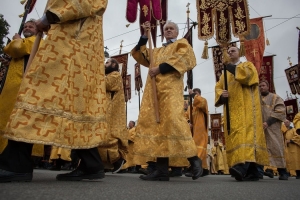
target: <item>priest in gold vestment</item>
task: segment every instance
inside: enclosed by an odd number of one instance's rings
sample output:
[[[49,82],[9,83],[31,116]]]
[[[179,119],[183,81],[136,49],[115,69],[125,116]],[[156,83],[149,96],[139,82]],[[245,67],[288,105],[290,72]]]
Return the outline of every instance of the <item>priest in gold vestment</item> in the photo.
[[[263,165],[269,163],[262,123],[262,116],[259,91],[258,85],[259,81],[257,72],[255,66],[250,62],[241,63],[239,59],[239,49],[236,47],[230,47],[228,51],[231,61],[227,66],[226,77],[227,75],[228,90],[225,90],[224,81],[224,74],[222,74],[215,87],[215,106],[218,107],[225,104],[228,99],[230,119],[227,119],[226,114],[226,110],[224,105],[224,125],[226,146],[227,160],[229,167],[230,174],[234,176],[236,180],[240,181],[245,180],[245,176],[247,173],[256,174],[249,179],[259,180],[258,175],[259,177],[255,164],[259,164]],[[230,132],[227,131],[227,120],[230,122]]]
[[[108,127],[107,130],[110,136],[105,142],[98,147],[98,150],[102,159],[105,164],[112,164],[114,167],[112,172],[116,173],[121,170],[123,165],[127,161],[125,160],[127,152],[128,141],[127,137],[128,135],[126,127],[126,113],[124,92],[123,85],[123,81],[121,75],[119,71],[119,63],[114,59],[111,58],[106,61],[105,66],[105,76],[107,104],[107,111],[106,118]]]
[[[164,33],[167,43],[161,47],[153,49],[153,67],[149,69],[149,74],[147,78],[136,130],[134,150],[134,154],[147,157],[155,157],[157,169],[152,173],[148,175],[141,175],[140,178],[144,180],[160,180],[169,181],[168,172],[169,158],[188,158],[191,166],[194,180],[200,177],[203,171],[201,161],[197,155],[197,148],[191,134],[189,126],[184,116],[184,112],[182,105],[184,101],[183,96],[183,78],[185,72],[194,68],[196,64],[195,56],[192,48],[186,39],[177,39],[179,31],[177,24],[169,21],[163,26]],[[149,49],[146,48],[147,39],[147,31],[151,26],[149,22],[144,22],[144,30],[145,34],[141,37],[137,46],[130,52],[137,62],[149,68]],[[151,78],[155,79],[158,104],[158,110],[160,118],[160,123],[156,123],[153,95],[153,89],[151,83]]]
[[[272,167],[276,167],[278,171],[279,175],[279,180],[288,180],[288,174],[286,170],[286,164],[284,152],[284,137],[282,133],[281,128],[282,123],[286,118],[286,110],[284,102],[282,98],[276,94],[269,92],[269,83],[266,81],[261,81],[259,85],[260,91],[262,98],[262,103],[263,123],[266,142],[268,150],[269,158],[270,163],[268,165]]]
[[[14,35],[13,40],[2,50],[12,58],[9,65],[6,80],[1,94],[0,95],[0,111],[1,115],[0,120],[0,155],[6,146],[7,146],[8,140],[7,138],[3,138],[4,130],[14,106],[23,76],[23,73],[27,64],[28,59],[37,33],[37,29],[35,24],[35,20],[31,19],[24,24],[24,27],[22,32],[25,38],[21,38],[21,36],[17,34]],[[44,146],[41,144],[35,144],[33,147],[32,156],[43,157],[44,153]]]
[[[77,169],[70,173],[57,175],[56,179],[72,181],[86,179],[99,179],[104,177],[104,171],[102,162],[96,147],[100,145],[107,137],[106,126],[106,102],[102,21],[107,2],[106,0],[96,0],[92,2],[87,0],[71,0],[67,1],[55,0],[48,0],[45,15],[35,23],[39,31],[48,31],[48,35],[35,56],[27,73],[23,79],[17,98],[16,103],[7,125],[4,136],[9,139],[8,145],[1,155],[0,162],[0,182],[15,181],[31,181],[33,172],[30,156],[33,143],[45,144],[74,149],[81,161]]]
[[[298,113],[294,118],[293,122],[295,127],[296,128],[291,127],[291,124],[289,120],[285,120],[284,125],[286,126],[286,130],[284,133],[285,142],[286,156],[287,169],[290,171],[295,171],[296,173],[296,179],[300,179],[300,113]]]
[[[193,121],[189,123],[192,125],[193,129],[193,138],[196,144],[198,153],[197,154],[199,158],[203,161],[202,163],[203,171],[203,175],[208,175],[209,173],[207,162],[205,162],[207,158],[207,154],[208,134],[208,107],[207,100],[203,97],[201,95],[201,91],[199,88],[189,89],[189,94],[194,96],[193,105],[192,117]],[[186,115],[190,121],[190,106],[186,113]]]

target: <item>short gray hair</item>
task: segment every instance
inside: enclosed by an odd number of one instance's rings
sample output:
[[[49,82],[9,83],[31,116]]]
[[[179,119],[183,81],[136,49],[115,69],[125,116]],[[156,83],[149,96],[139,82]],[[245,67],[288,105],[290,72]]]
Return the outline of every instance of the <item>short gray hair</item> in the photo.
[[[163,29],[164,30],[165,30],[165,26],[169,24],[170,24],[174,25],[177,31],[177,33],[179,33],[179,29],[178,25],[170,20],[166,20],[168,21],[164,24]]]

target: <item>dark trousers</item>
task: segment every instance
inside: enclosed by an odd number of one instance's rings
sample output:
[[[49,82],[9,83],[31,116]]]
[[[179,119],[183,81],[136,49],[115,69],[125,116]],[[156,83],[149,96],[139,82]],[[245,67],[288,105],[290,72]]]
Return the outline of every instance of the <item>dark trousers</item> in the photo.
[[[33,165],[31,156],[33,144],[8,140],[8,145],[0,156],[0,169],[13,172],[22,173],[33,173]],[[79,149],[75,150],[78,156],[81,160],[80,164],[78,168],[83,171],[92,173],[97,172],[104,169],[100,156],[96,147],[89,149]]]

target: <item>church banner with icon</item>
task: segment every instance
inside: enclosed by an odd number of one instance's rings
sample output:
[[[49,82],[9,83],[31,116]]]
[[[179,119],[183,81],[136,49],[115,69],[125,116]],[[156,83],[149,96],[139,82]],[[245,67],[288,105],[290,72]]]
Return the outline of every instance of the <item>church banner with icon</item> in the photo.
[[[222,121],[220,120],[222,120],[221,113],[217,113],[215,114],[210,114],[211,130],[211,136],[214,141],[217,141],[222,138],[222,129],[221,125]]]
[[[291,67],[286,69],[285,70],[286,75],[288,82],[289,83],[292,94],[298,94],[296,93],[300,94],[299,78],[299,74],[298,65],[295,65]]]
[[[285,100],[284,103],[286,107],[286,116],[287,116],[286,118],[290,121],[292,122],[295,116],[298,112],[298,103],[297,99],[287,99],[289,100]]]
[[[275,91],[274,79],[273,78],[274,73],[273,60],[273,55],[271,56],[264,56],[263,59],[262,65],[260,69],[259,76],[259,80],[262,81],[267,81],[269,84],[269,91],[273,93],[277,93]]]

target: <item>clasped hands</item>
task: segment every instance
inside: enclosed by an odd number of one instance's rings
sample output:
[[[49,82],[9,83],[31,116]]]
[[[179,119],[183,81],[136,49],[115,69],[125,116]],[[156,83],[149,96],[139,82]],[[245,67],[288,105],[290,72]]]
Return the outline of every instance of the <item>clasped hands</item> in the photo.
[[[148,74],[149,72],[150,77],[152,78],[159,74],[160,74],[160,70],[159,67],[152,67],[154,68],[150,68]]]

